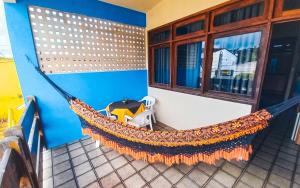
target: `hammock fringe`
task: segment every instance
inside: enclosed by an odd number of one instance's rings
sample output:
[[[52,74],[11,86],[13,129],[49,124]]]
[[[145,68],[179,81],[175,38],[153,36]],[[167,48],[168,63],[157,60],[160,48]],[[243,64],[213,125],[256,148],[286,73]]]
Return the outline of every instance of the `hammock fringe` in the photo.
[[[250,145],[247,147],[238,147],[230,151],[220,150],[214,152],[210,154],[199,153],[187,156],[182,154],[176,155],[165,155],[157,153],[153,154],[146,152],[141,151],[137,151],[133,149],[119,144],[113,141],[109,140],[102,136],[98,134],[94,134],[93,131],[88,128],[84,128],[81,132],[85,135],[88,135],[95,140],[100,141],[103,145],[111,148],[122,154],[130,155],[132,157],[136,160],[142,160],[146,161],[150,163],[160,162],[170,166],[174,164],[179,164],[184,163],[188,165],[192,165],[196,164],[200,162],[204,162],[209,164],[213,164],[220,159],[233,160],[243,160],[247,161],[252,152],[252,146]]]

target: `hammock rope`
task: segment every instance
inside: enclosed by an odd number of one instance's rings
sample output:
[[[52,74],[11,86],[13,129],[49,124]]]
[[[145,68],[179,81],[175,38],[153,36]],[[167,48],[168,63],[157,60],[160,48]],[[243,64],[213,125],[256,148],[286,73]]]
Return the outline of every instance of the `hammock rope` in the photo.
[[[151,163],[158,162],[164,163],[168,165],[183,163],[192,165],[202,161],[209,164],[213,164],[218,160],[223,158],[227,160],[248,160],[252,152],[252,148],[251,144],[252,140],[258,132],[264,129],[268,126],[268,121],[288,109],[298,104],[300,100],[300,96],[295,97],[281,103],[233,120],[201,128],[186,130],[164,131],[152,131],[144,128],[140,128],[116,121],[112,120],[98,112],[90,106],[66,92],[57,85],[46,75],[38,67],[34,66],[37,71],[68,101],[72,110],[76,113],[80,120],[83,134],[91,136],[94,140],[98,140],[104,145],[112,148],[120,153],[129,155],[138,160],[141,159]],[[27,61],[31,62],[27,55]]]

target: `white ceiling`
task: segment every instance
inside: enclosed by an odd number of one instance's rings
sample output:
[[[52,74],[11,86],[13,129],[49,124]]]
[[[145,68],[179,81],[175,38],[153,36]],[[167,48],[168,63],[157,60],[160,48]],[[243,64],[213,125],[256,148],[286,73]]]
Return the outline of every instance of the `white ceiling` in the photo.
[[[142,12],[146,12],[156,5],[160,0],[101,0],[101,1],[116,5],[124,7],[135,10]]]

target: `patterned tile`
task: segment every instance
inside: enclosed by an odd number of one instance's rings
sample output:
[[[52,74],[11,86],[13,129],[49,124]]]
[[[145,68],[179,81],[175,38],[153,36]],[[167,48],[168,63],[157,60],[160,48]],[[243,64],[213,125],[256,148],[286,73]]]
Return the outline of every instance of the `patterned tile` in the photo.
[[[180,165],[175,165],[175,167],[179,170],[184,173],[189,173],[187,172],[191,171],[192,167],[185,164],[178,164]]]
[[[99,156],[103,154],[103,153],[99,148],[94,150],[93,150],[89,152],[88,151],[88,156],[91,160],[92,159]]]
[[[290,181],[282,177],[272,173],[269,178],[269,181],[271,184],[279,186],[281,188],[288,188],[290,185]]]
[[[70,154],[71,158],[74,158],[84,153],[84,152],[83,148],[80,148],[76,149],[72,151],[70,151]]]
[[[124,184],[125,182],[126,187],[131,188],[139,188],[143,186],[144,184],[145,186],[145,183],[141,176],[137,174],[136,174],[132,176],[126,180],[125,180]]]
[[[94,183],[88,185],[86,188],[101,188],[98,182],[94,182]]]
[[[73,167],[74,166],[76,166],[83,163],[87,161],[88,159],[86,155],[87,154],[83,154],[74,158],[72,158]]]
[[[232,187],[233,183],[234,185],[235,179],[235,178],[225,172],[221,170],[217,171],[217,172],[214,177],[214,179],[218,181],[218,182],[222,182],[222,184],[228,186],[228,187]]]
[[[78,183],[79,187],[84,187],[92,183],[97,179],[94,173],[92,172],[94,171],[90,171],[78,177],[77,178]]]
[[[133,167],[137,170],[139,170],[147,166],[149,164],[144,161],[140,160],[136,160],[131,163]]]
[[[165,188],[171,188],[172,186],[172,184],[167,181],[163,176],[159,176],[159,177],[155,179],[155,180],[150,183],[150,185],[154,188],[162,187]]]
[[[103,177],[112,172],[113,170],[112,166],[108,163],[106,163],[96,168],[95,170],[99,178]]]
[[[79,165],[74,168],[75,175],[78,176],[79,176],[87,172],[88,171],[92,170],[92,168],[89,162],[84,162],[84,163]]]
[[[180,181],[179,182],[176,186],[178,188],[196,188],[199,186],[196,184],[188,178],[186,177],[184,178]]]
[[[55,175],[67,170],[71,168],[71,165],[69,161],[65,161],[65,162],[60,163],[54,166],[53,167],[53,174]]]
[[[240,181],[238,182],[236,187],[241,188],[250,188],[252,187],[248,185]]]
[[[154,178],[159,174],[152,166],[149,166],[147,167],[140,172],[140,173],[145,180],[149,182],[150,181]]]
[[[222,167],[223,170],[233,176],[237,178],[241,173],[242,170],[238,167],[228,162],[226,162]]]
[[[163,173],[164,176],[170,181],[174,184],[178,182],[183,176],[182,172],[181,172],[175,168],[173,167],[170,168]]]
[[[267,177],[268,171],[264,170],[264,169],[252,164],[250,164],[246,170],[247,172],[251,173],[251,174],[256,176],[262,179],[265,179]]]
[[[69,152],[70,151],[71,151],[81,147],[81,143],[79,142],[75,143],[71,145],[68,145]]]
[[[74,180],[70,180],[72,181],[69,181],[57,187],[60,188],[72,188],[76,187],[76,184]]]
[[[215,180],[211,180],[207,185],[206,188],[224,188],[224,186],[220,183]]]
[[[300,174],[295,174],[294,181],[299,184],[300,184]]]
[[[160,163],[156,163],[152,165],[159,171],[160,172],[166,171],[165,170],[169,167],[167,165]]]
[[[126,164],[127,163],[129,162],[122,156],[121,156],[117,158],[112,160],[111,163],[113,167],[113,168],[117,169],[122,166]]]
[[[119,156],[121,155],[117,152],[113,150],[112,151],[105,153],[106,157],[110,160],[111,160],[118,157]]]
[[[106,160],[105,156],[101,155],[102,156],[99,156],[91,160],[92,163],[94,168],[95,168],[107,162],[107,158]]]
[[[84,145],[88,145],[95,142],[92,140],[94,139],[91,138],[81,141],[82,145],[86,146]]]
[[[71,169],[69,170],[68,170],[59,174],[54,176],[54,186],[57,186],[62,184],[72,179],[73,179],[74,175],[73,177],[73,173]]]
[[[117,172],[121,177],[123,180],[127,179],[127,178],[136,172],[134,168],[129,164],[128,164],[123,167],[117,170]]]
[[[67,148],[66,147],[62,147],[57,149],[52,150],[52,155],[53,157],[63,154],[67,152]]]
[[[197,183],[199,186],[203,186],[205,183],[209,178],[209,176],[208,176],[199,170],[197,169],[195,169],[188,175],[190,179]]]
[[[109,188],[113,187],[119,183],[120,183],[121,180],[119,178],[116,173],[111,173],[111,174],[105,177],[100,180],[103,187],[108,188]]]
[[[112,151],[112,149],[108,147],[104,146],[102,146],[101,149],[104,153],[111,151]]]
[[[197,167],[202,171],[209,175],[211,175],[218,169],[216,167],[208,164],[203,163],[199,163]]]
[[[66,154],[63,154],[53,158],[53,165],[55,165],[65,161],[69,160],[69,156],[68,153],[64,153]]]
[[[293,184],[292,188],[300,188],[300,184],[294,183]]]
[[[95,143],[91,143],[93,144],[85,145],[84,147],[86,151],[91,151],[97,149],[97,148]]]
[[[246,172],[241,178],[241,180],[242,182],[248,184],[246,185],[250,185],[254,187],[262,187],[264,181],[261,179],[251,174]]]
[[[289,180],[291,180],[293,175],[293,172],[285,168],[283,168],[277,165],[274,165],[272,170],[272,174],[273,173],[277,175],[281,176]]]

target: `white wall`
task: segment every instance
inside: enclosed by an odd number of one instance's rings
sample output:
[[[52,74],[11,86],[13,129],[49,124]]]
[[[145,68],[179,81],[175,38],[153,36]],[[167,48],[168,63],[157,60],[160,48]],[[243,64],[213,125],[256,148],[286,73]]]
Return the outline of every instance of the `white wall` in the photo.
[[[201,127],[233,119],[245,115],[249,114],[251,111],[251,105],[242,104],[226,101],[193,95],[176,92],[172,91],[149,87],[148,90],[149,95],[154,97],[158,100],[155,106],[157,120],[176,129],[180,130],[185,129],[189,129]]]

